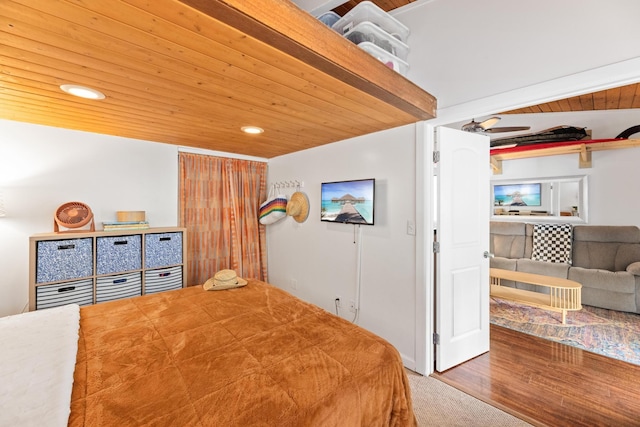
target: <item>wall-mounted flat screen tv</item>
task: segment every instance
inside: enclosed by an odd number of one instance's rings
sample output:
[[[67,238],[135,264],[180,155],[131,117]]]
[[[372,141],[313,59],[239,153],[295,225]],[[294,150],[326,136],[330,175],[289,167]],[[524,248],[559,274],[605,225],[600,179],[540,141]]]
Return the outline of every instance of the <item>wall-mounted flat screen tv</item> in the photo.
[[[375,189],[375,179],[363,179],[357,180],[321,183],[321,221],[355,224],[374,225]]]
[[[494,195],[494,205],[499,206],[541,206],[541,183],[523,183],[521,184],[516,184],[494,185],[493,189]]]

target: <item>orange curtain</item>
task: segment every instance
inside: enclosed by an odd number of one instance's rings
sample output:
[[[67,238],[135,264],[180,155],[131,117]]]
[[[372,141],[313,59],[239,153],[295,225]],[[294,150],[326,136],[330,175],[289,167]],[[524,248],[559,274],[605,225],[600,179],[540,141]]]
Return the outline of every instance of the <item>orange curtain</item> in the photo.
[[[266,198],[266,163],[186,153],[180,152],[179,157],[180,226],[187,228],[187,284],[192,285],[202,284],[221,269],[234,269],[240,277],[267,281],[266,242],[266,228],[257,221],[260,202]]]

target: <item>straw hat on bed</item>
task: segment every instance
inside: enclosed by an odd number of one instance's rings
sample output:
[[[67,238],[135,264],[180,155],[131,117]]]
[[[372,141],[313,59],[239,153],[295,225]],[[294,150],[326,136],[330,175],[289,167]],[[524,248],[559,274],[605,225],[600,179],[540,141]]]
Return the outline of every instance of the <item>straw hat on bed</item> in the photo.
[[[297,191],[293,193],[290,199],[287,204],[286,209],[286,213],[288,216],[292,216],[294,220],[300,223],[304,222],[307,218],[309,213],[309,203],[307,195],[305,193]]]
[[[237,276],[237,273],[233,270],[224,269],[219,271],[211,278],[206,281],[202,287],[206,290],[221,290],[240,287],[247,285],[247,281]]]

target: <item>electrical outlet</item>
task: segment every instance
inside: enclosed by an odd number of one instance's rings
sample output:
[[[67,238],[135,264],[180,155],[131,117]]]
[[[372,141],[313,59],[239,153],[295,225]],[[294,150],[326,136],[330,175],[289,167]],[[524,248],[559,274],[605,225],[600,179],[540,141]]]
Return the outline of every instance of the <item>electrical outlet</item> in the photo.
[[[338,295],[336,295],[335,300],[335,304],[337,308],[341,308],[341,297]]]
[[[355,302],[354,300],[350,300],[349,303],[349,311],[355,313],[356,311]]]
[[[297,289],[298,283],[296,279],[291,278],[290,281],[290,285],[291,289],[295,290]]]

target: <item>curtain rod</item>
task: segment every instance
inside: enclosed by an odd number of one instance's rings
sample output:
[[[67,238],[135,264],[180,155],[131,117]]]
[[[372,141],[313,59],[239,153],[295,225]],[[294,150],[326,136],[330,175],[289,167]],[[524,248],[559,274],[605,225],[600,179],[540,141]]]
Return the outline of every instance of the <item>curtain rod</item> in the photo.
[[[230,158],[268,163],[269,159],[265,158],[245,155],[230,153],[198,148],[182,146],[178,146],[178,152],[183,152],[195,154],[209,155],[212,156]]]

